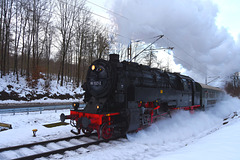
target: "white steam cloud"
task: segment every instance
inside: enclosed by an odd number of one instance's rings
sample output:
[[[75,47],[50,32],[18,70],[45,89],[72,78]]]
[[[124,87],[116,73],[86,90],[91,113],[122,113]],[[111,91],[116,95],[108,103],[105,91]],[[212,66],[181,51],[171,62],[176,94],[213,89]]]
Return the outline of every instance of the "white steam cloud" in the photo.
[[[218,28],[215,22],[217,16],[218,10],[217,6],[210,0],[150,0],[115,0],[113,4],[113,10],[118,13],[127,18],[128,19],[113,14],[115,22],[117,25],[119,34],[136,40],[139,39],[145,39],[163,34],[164,38],[156,43],[158,47],[174,47],[174,60],[176,64],[180,64],[189,71],[190,76],[193,76],[194,79],[198,81],[196,78],[208,76],[219,76],[223,77],[239,70],[240,56],[240,43],[234,41],[233,37],[229,34],[225,28]],[[119,37],[122,42],[129,43],[129,40]],[[154,39],[147,41],[151,43]]]
[[[228,119],[231,123],[233,112],[237,112],[239,115],[240,107],[240,100],[237,98],[233,98],[227,95],[224,100],[219,102],[216,106],[204,112],[203,111],[195,112],[194,114],[190,114],[190,112],[186,111],[180,111],[171,116],[172,118],[163,119],[153,124],[152,126],[137,133],[132,134],[128,134],[128,139],[131,141],[136,142],[140,144],[149,144],[160,147],[164,150],[173,150],[183,146],[203,137],[217,130],[223,126],[223,120],[227,117],[231,117]]]

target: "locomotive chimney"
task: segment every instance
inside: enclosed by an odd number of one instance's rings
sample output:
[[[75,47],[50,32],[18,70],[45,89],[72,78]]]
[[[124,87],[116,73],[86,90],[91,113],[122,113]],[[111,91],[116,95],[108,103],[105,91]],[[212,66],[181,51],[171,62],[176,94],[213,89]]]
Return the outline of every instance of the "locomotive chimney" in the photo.
[[[119,62],[119,55],[117,54],[111,54],[109,55],[110,57],[110,61],[113,62]]]

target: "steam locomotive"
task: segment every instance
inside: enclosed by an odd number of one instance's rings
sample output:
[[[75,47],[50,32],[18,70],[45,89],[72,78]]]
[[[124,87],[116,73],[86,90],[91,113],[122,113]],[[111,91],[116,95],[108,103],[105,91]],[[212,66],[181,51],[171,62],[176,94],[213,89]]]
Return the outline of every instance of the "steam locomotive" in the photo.
[[[163,116],[171,116],[171,111],[179,109],[189,110],[192,111],[196,109],[205,109],[215,104],[223,95],[223,91],[219,88],[213,87],[196,82],[192,78],[176,73],[172,73],[136,63],[127,61],[119,62],[119,55],[111,53],[109,61],[99,59],[93,62],[89,67],[84,85],[82,86],[85,91],[84,96],[84,101],[87,105],[83,108],[79,107],[79,103],[73,103],[73,108],[70,112],[70,115],[66,116],[63,114],[60,116],[61,120],[70,119],[70,124],[76,128],[77,132],[72,131],[73,133],[78,134],[82,131],[84,134],[89,135],[95,130],[98,134],[98,138],[108,139],[117,135],[140,130],[150,125]]]

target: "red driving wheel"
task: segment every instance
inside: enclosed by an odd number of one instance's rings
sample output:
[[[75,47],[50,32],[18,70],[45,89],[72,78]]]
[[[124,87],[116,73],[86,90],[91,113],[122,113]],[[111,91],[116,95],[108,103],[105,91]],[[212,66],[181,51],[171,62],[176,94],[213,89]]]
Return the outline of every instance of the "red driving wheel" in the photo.
[[[113,133],[113,128],[110,128],[108,124],[109,123],[104,123],[101,127],[101,135],[103,139],[110,139],[112,137]]]

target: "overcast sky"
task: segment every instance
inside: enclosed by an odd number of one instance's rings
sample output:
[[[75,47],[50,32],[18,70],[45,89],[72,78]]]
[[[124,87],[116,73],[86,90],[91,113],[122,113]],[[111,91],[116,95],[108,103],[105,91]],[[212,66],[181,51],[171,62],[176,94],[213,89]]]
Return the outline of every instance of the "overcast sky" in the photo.
[[[238,35],[240,32],[240,23],[239,19],[240,13],[240,1],[238,0],[213,0],[215,4],[216,3],[218,5],[219,11],[217,18],[216,23],[218,26],[222,26],[228,29],[229,32],[233,35],[235,40],[237,39]]]
[[[213,2],[217,4],[219,11],[217,16],[216,23],[219,27],[225,27],[234,38],[236,41],[238,36],[238,35],[240,32],[240,23],[239,19],[240,13],[240,1],[238,0],[212,0]],[[93,12],[103,16],[108,17],[108,15],[107,11],[95,5],[91,4],[91,2],[98,5],[111,10],[111,6],[112,0],[89,0],[88,2],[87,0],[87,5],[90,7]],[[105,22],[106,23],[110,21],[103,18],[97,17],[99,19]]]

